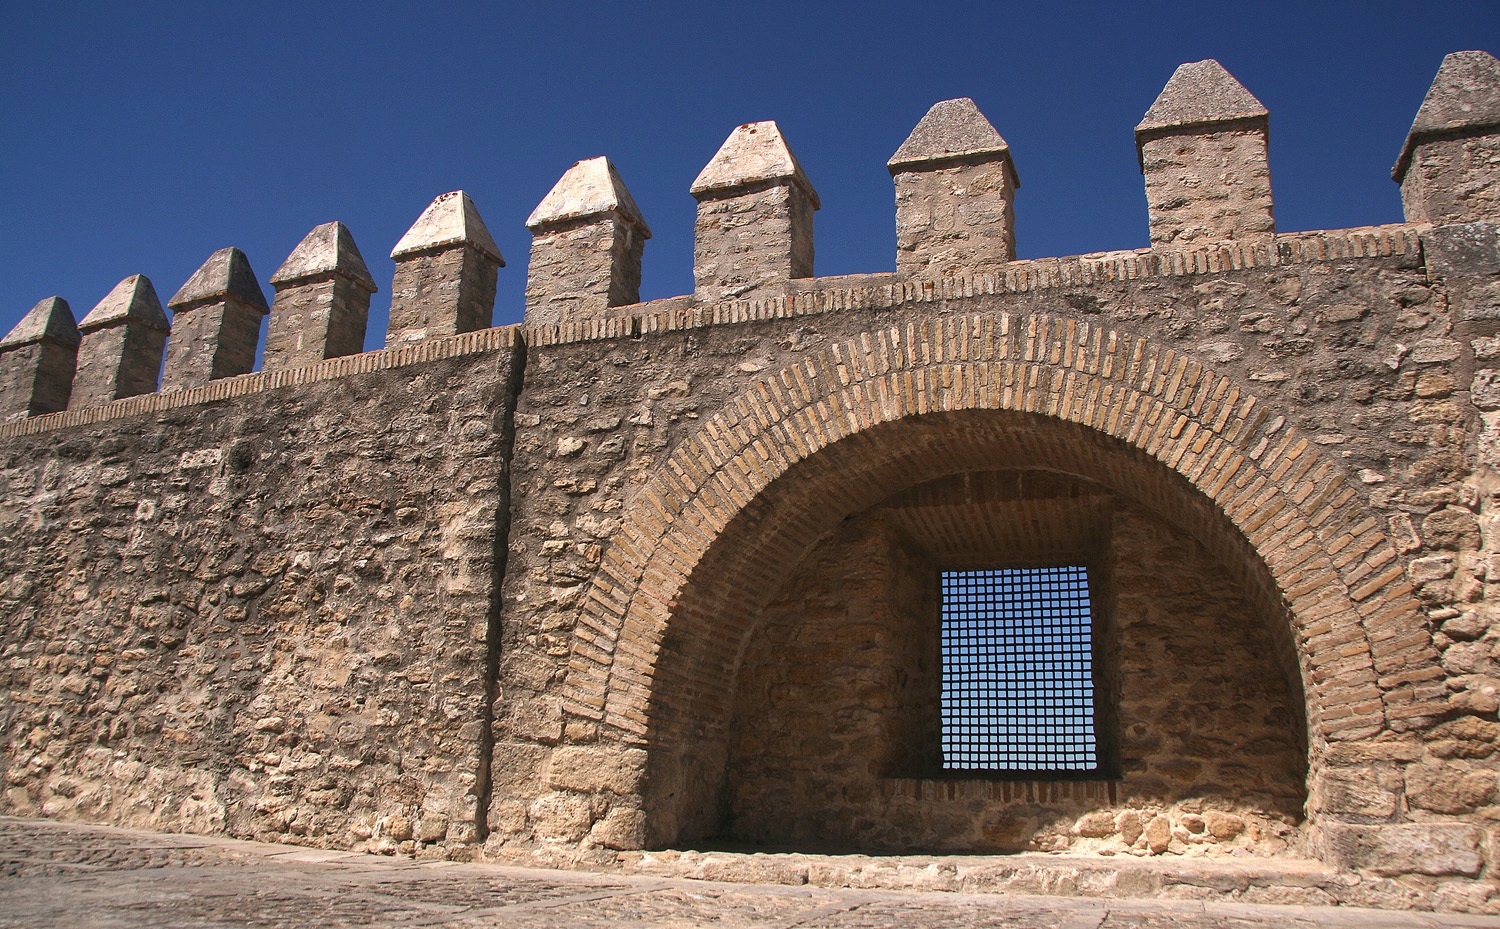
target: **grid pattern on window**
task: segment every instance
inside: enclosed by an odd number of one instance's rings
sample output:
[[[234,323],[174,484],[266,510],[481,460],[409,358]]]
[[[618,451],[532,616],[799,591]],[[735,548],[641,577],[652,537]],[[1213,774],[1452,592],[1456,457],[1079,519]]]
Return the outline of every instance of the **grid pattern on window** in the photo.
[[[948,770],[1047,771],[1089,771],[1098,768],[1093,685],[1092,626],[1087,569],[1081,566],[942,572],[942,692],[941,696],[943,767]]]

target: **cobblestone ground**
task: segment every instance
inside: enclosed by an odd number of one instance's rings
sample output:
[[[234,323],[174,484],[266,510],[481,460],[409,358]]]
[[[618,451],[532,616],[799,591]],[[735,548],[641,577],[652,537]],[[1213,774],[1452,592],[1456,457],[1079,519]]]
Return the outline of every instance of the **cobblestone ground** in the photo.
[[[317,927],[321,929],[348,927],[667,927],[843,927],[863,929],[947,927],[1005,927],[1009,929],[1284,929],[1434,927],[1500,927],[1500,918],[1388,912],[1356,909],[1155,901],[1113,901],[1023,896],[881,892],[736,884],[390,858],[310,850],[240,841],[0,819],[0,927],[91,929],[175,929],[179,927]]]

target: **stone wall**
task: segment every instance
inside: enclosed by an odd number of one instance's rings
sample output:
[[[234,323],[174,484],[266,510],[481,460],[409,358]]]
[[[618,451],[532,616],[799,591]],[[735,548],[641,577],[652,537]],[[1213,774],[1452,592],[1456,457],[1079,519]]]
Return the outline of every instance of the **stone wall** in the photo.
[[[500,351],[346,377],[9,440],[0,459],[4,684],[5,808],[8,812],[356,848],[411,850],[414,840],[473,842],[484,835],[483,792],[496,543],[506,523],[511,400],[520,368],[512,352]]]

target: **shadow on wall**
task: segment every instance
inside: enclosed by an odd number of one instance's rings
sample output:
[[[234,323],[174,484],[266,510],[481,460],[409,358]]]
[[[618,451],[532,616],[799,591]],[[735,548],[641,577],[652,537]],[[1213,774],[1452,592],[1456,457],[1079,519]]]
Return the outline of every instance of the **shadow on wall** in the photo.
[[[774,847],[965,851],[1184,848],[1211,843],[1261,855],[1298,849],[1308,751],[1302,679],[1286,608],[1258,555],[1205,497],[1160,463],[1094,430],[1029,413],[971,411],[910,417],[862,432],[791,468],[724,529],[679,595],[664,646],[652,711],[657,752],[647,805],[663,845],[717,836]],[[1095,610],[1092,648],[1100,754],[1096,771],[1061,774],[1002,771],[981,777],[945,767],[940,747],[939,569],[1070,563],[1089,565]],[[1169,831],[1145,832],[1161,816]]]

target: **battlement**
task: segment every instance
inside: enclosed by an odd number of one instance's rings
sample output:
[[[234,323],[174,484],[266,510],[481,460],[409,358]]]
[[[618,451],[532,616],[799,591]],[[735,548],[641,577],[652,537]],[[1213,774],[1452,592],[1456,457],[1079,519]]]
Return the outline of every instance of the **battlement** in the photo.
[[[589,158],[572,166],[525,221],[534,236],[526,290],[525,330],[534,341],[636,335],[664,326],[713,324],[819,308],[1090,283],[1096,279],[1207,272],[1302,260],[1319,253],[1309,242],[1333,243],[1330,258],[1380,254],[1395,246],[1370,240],[1402,233],[1352,230],[1277,236],[1267,157],[1268,110],[1214,60],[1180,66],[1135,129],[1147,197],[1151,247],[1130,252],[1015,261],[1015,203],[1021,182],[1008,143],[968,98],[935,103],[888,162],[896,194],[897,270],[859,282],[814,278],[813,213],[822,205],[812,183],[774,121],[738,126],[690,186],[698,202],[693,294],[638,305],[643,250],[651,231],[616,169],[605,157]],[[377,290],[348,228],[334,221],[313,229],[270,279],[277,296],[269,307],[248,261],[237,248],[217,250],[168,303],[176,313],[162,356],[165,321],[150,281],[138,274],[121,282],[78,327],[57,315],[58,297],[41,302],[0,344],[0,417],[11,420],[94,407],[151,392],[182,390],[250,374],[262,316],[270,319],[263,373],[308,366],[334,372],[324,362],[362,352],[370,295]],[[1485,52],[1460,52],[1446,57],[1403,145],[1395,171],[1409,223],[1500,221],[1500,183],[1492,166],[1500,147],[1500,63]],[[436,198],[398,242],[387,348],[486,329],[492,322],[496,275],[505,263],[471,197],[458,190]],[[73,390],[74,371],[86,372],[86,389]]]

